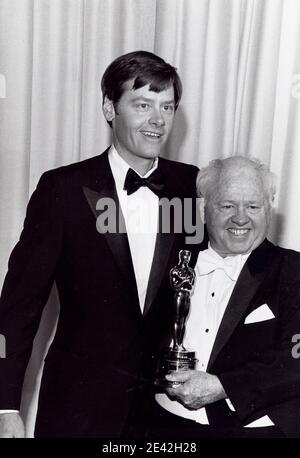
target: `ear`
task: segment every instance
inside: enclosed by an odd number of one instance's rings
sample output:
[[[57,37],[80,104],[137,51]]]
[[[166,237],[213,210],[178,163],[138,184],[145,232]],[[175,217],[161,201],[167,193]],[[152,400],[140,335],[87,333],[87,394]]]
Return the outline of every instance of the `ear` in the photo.
[[[199,199],[198,197],[199,205],[200,216],[203,224],[205,224],[206,220],[205,222],[205,201],[204,197],[200,197]]]
[[[113,102],[106,96],[105,96],[102,108],[105,119],[109,122],[111,122],[115,117],[115,111]]]

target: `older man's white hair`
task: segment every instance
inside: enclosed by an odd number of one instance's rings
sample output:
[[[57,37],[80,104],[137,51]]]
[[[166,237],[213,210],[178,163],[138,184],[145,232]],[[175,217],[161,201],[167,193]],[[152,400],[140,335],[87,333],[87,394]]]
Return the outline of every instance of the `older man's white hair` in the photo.
[[[254,158],[249,158],[240,155],[236,155],[223,159],[217,159],[210,162],[208,166],[201,169],[198,174],[197,181],[197,193],[198,197],[203,197],[207,201],[213,194],[219,181],[221,174],[228,169],[232,167],[243,169],[248,168],[254,169],[257,173],[261,180],[264,191],[270,205],[273,202],[276,191],[276,176],[269,169],[269,168],[258,159]]]

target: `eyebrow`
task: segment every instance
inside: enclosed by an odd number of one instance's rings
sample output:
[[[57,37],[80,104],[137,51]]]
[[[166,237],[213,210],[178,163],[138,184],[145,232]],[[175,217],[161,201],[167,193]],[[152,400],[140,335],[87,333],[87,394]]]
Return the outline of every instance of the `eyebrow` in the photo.
[[[230,203],[234,204],[238,201],[228,199],[225,199],[217,201],[218,204],[226,203]],[[248,200],[250,201],[245,201],[246,204],[256,204],[262,202],[259,200]]]
[[[141,101],[149,102],[153,102],[153,99],[142,96],[137,96],[132,99],[132,102]],[[169,100],[167,100],[160,103],[162,104],[175,104],[175,100],[173,99]]]

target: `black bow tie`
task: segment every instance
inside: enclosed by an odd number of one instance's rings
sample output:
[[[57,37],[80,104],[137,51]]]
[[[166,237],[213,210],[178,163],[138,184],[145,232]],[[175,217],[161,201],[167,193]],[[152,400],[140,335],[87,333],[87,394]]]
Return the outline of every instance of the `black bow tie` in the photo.
[[[140,177],[133,169],[129,168],[125,179],[124,186],[124,190],[126,190],[128,196],[138,190],[141,186],[145,186],[149,188],[153,192],[160,197],[160,194],[164,187],[164,182],[163,175],[159,169],[155,169],[149,177],[145,178]]]

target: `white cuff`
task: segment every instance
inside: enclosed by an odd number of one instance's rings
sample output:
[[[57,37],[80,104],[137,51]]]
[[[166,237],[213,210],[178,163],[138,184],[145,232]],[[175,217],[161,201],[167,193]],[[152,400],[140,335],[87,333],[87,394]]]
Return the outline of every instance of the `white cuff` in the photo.
[[[0,414],[11,413],[19,413],[19,412],[18,410],[8,409],[0,409]]]

